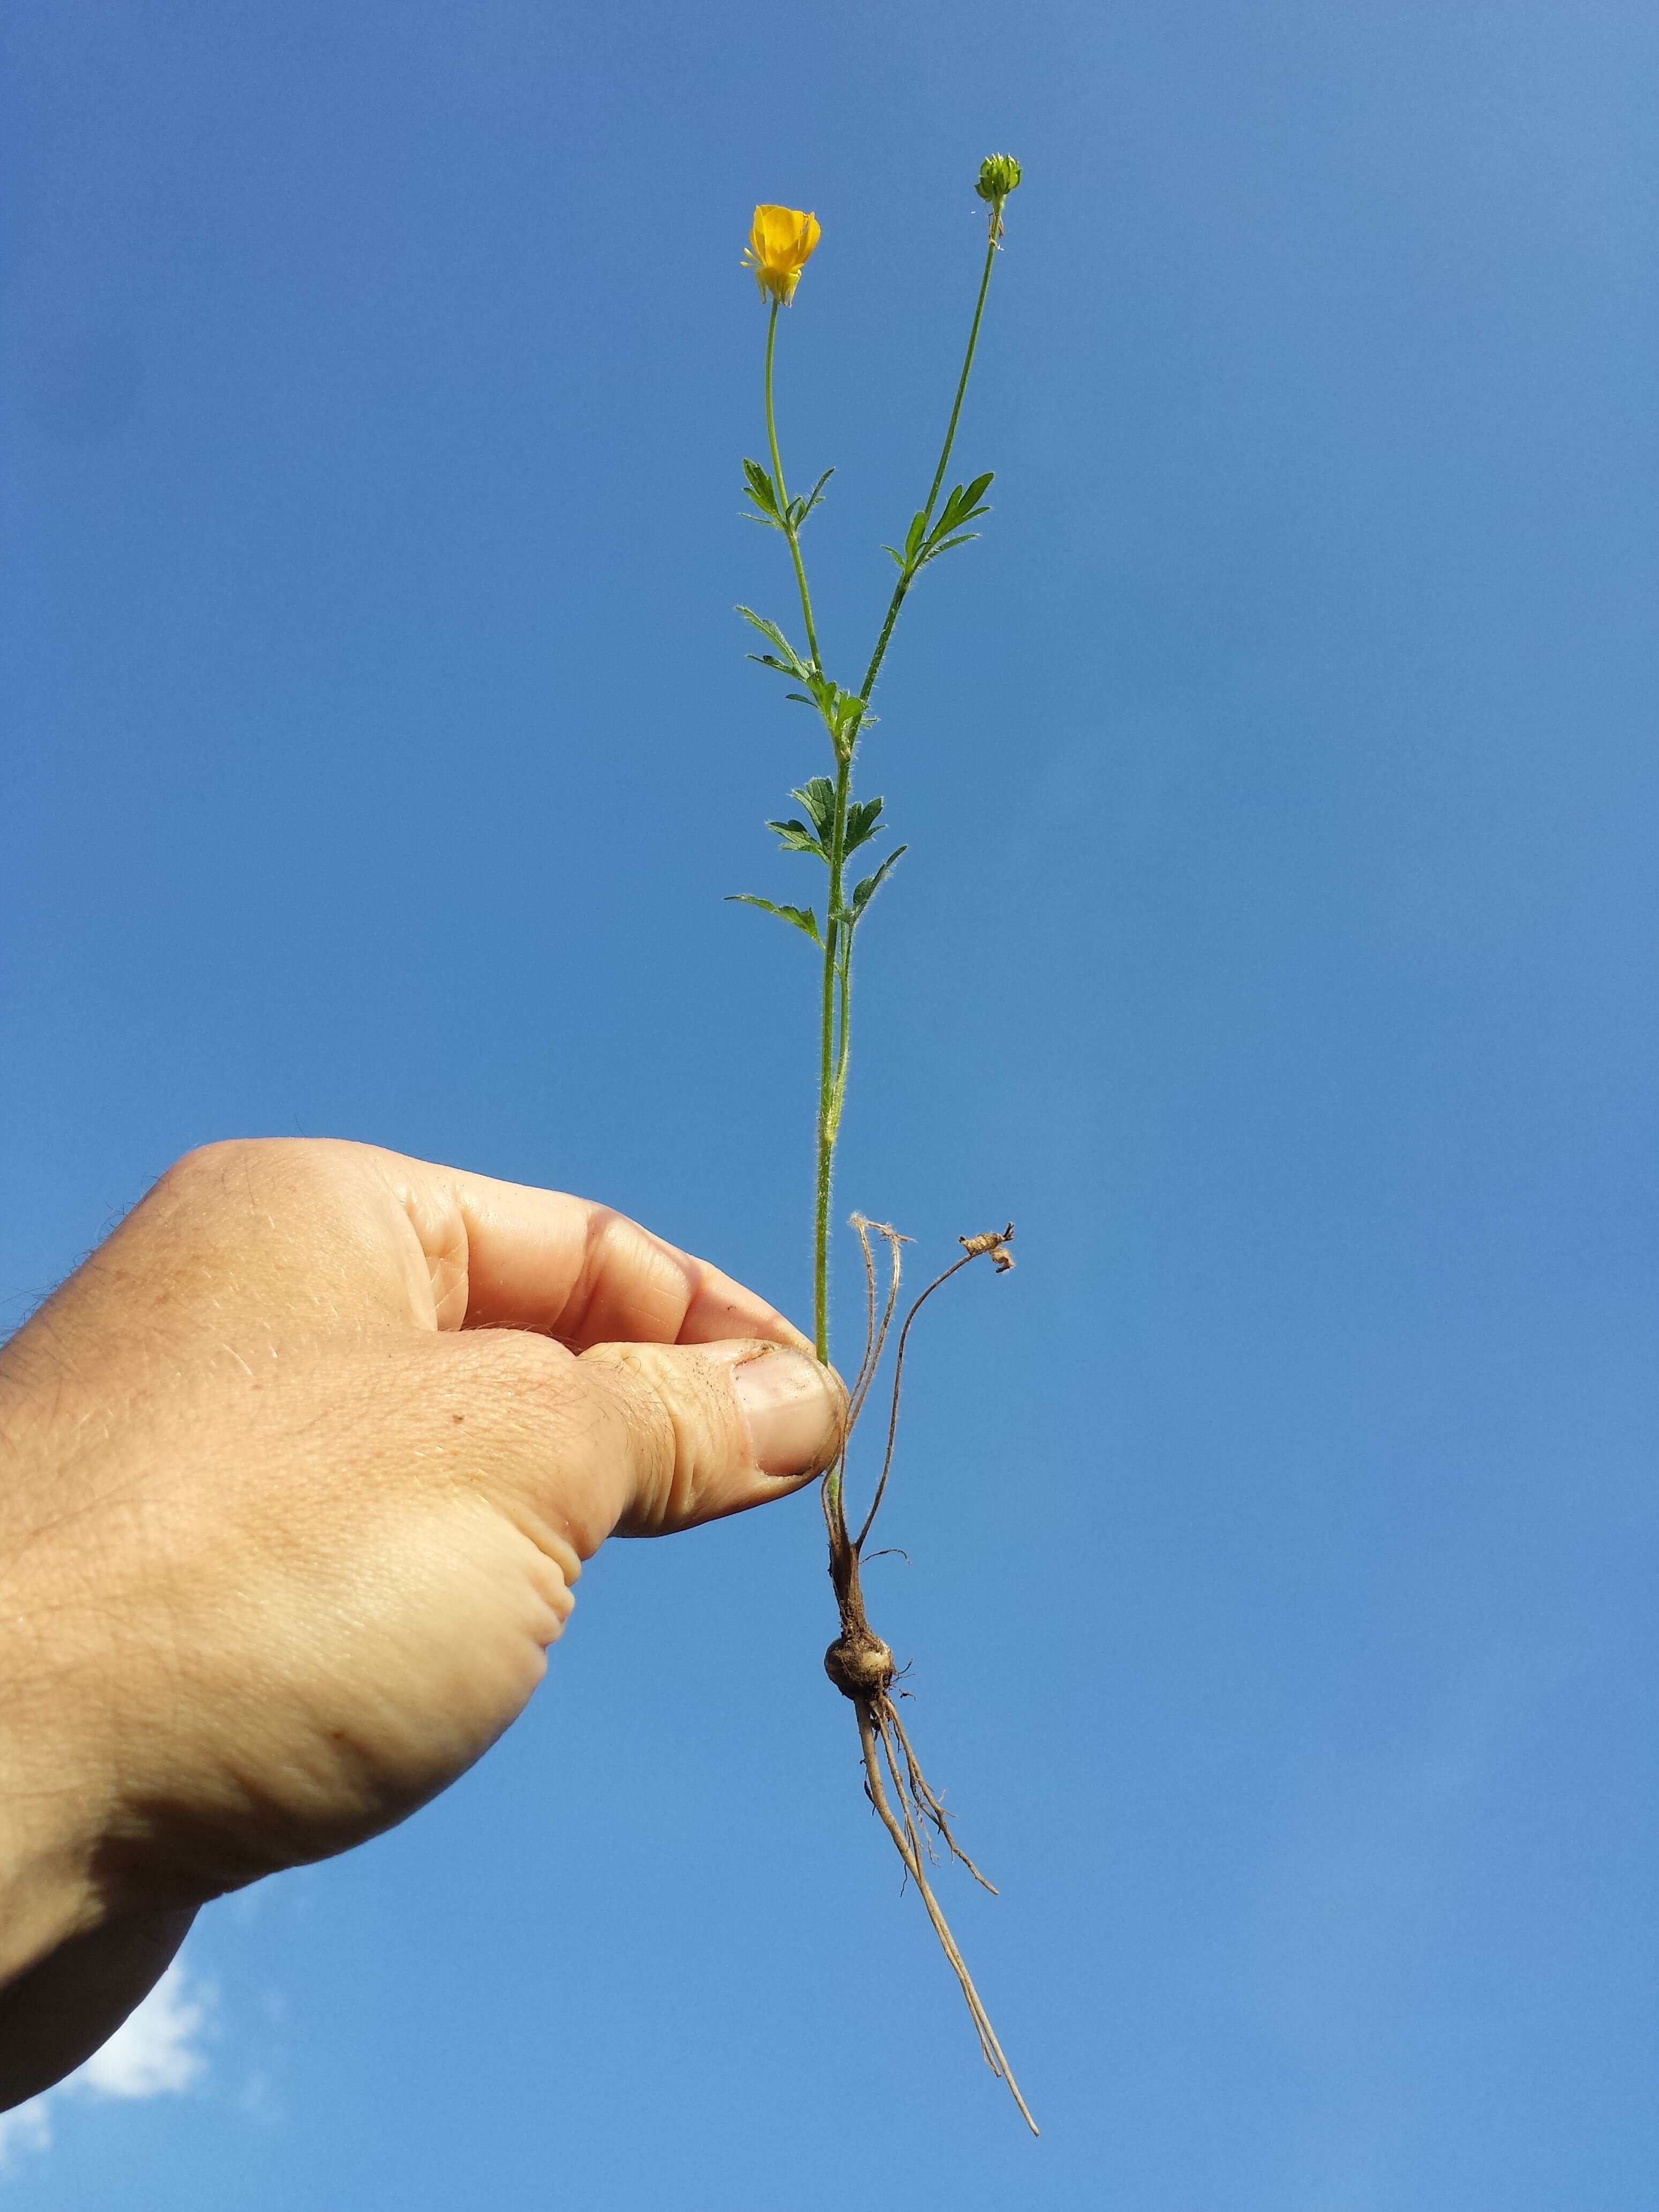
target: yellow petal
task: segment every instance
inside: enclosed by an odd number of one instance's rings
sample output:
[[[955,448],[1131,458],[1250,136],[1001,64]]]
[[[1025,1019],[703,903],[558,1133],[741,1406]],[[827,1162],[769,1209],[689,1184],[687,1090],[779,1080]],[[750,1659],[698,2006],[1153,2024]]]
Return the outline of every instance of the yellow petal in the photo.
[[[821,233],[815,214],[769,204],[757,205],[744,262],[753,271],[763,296],[769,294],[787,305],[793,296],[802,266],[818,242]]]

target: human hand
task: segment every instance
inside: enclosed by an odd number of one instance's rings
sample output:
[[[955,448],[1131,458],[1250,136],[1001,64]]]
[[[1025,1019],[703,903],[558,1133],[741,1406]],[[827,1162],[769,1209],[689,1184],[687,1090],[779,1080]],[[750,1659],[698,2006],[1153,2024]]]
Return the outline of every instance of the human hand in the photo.
[[[750,1291],[605,1208],[343,1143],[288,1140],[214,1146],[182,1161],[0,1354],[0,2106],[34,2093],[96,2049],[160,1973],[199,1904],[274,1871],[337,1852],[393,1825],[458,1777],[523,1709],[569,1612],[580,1566],[611,1534],[665,1534],[785,1494],[830,1463],[839,1441],[846,1395],[796,1329]]]

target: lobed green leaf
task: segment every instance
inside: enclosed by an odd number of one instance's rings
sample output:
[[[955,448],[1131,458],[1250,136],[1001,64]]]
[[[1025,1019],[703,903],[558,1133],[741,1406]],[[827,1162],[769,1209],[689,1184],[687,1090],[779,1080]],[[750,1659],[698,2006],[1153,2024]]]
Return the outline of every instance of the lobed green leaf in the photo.
[[[860,918],[876,893],[908,848],[908,844],[900,846],[889,854],[875,872],[858,884],[854,891],[850,909],[850,919],[854,924]]]
[[[778,835],[783,849],[807,853],[827,860],[829,856],[817,833],[802,822],[791,818],[769,822],[766,826]]]
[[[866,702],[857,695],[838,688],[830,719],[834,732],[838,743],[844,746],[851,744],[867,715]]]
[[[777,647],[779,658],[766,654],[748,656],[752,659],[791,676],[807,685],[815,696],[823,680],[811,665],[802,659],[778,626],[741,604],[735,611]]]
[[[726,902],[747,903],[779,918],[801,931],[822,951],[823,947],[816,915],[812,909],[778,904],[754,895],[729,895]]]
[[[878,797],[867,801],[854,801],[848,807],[847,820],[844,851],[849,854],[871,839],[877,832],[877,822],[884,805],[884,799]]]
[[[811,778],[804,787],[792,790],[790,795],[799,800],[820,840],[827,844],[833,828],[835,805],[835,787],[830,779],[822,776]]]
[[[964,486],[958,484],[951,490],[933,533],[935,537],[947,535],[970,517],[971,513],[977,510],[985,493],[994,480],[994,472],[986,472]]]
[[[979,533],[971,532],[959,533],[929,547],[918,565],[922,565],[937,557],[945,550],[977,539]]]
[[[790,520],[798,530],[823,498],[824,488],[835,471],[831,468],[824,471],[810,492],[793,500],[790,504]]]
[[[769,472],[757,463],[745,457],[742,464],[746,481],[746,493],[765,514],[775,520],[779,512],[776,491]]]

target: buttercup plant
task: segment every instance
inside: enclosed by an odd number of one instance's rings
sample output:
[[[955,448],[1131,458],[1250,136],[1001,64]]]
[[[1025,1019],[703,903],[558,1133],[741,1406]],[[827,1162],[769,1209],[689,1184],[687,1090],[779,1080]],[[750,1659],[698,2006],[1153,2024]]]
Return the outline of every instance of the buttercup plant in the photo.
[[[885,547],[898,572],[876,641],[856,690],[839,684],[824,667],[801,544],[801,530],[823,498],[833,470],[826,470],[806,493],[792,496],[786,487],[776,424],[773,379],[780,311],[789,305],[822,232],[815,215],[776,205],[757,206],[744,259],[768,307],[763,398],[769,465],[743,460],[750,518],[785,536],[799,598],[805,650],[798,652],[781,627],[744,605],[738,609],[769,647],[749,657],[798,686],[786,696],[815,711],[828,744],[830,774],[812,775],[791,793],[803,813],[769,823],[784,851],[815,858],[828,872],[823,913],[744,893],[738,899],[783,920],[809,939],[819,955],[819,1030],[812,1256],[816,1352],[830,1360],[830,1213],[835,1158],[847,1094],[854,939],[875,897],[908,847],[895,846],[870,873],[848,885],[851,856],[884,834],[882,798],[855,799],[854,775],[875,687],[906,599],[924,568],[979,534],[966,526],[985,514],[991,471],[957,483],[942,498],[1010,196],[1022,179],[1012,156],[995,154],[982,163],[975,190],[988,209],[988,240],[969,337],[942,448],[924,502],[913,514],[901,545]],[[965,1997],[985,2057],[1036,2130],[929,1880],[935,1838],[980,1881],[985,1879],[957,1844],[945,1806],[922,1774],[893,1697],[898,1671],[890,1647],[870,1627],[861,1589],[860,1563],[892,1470],[900,1391],[909,1334],[921,1308],[943,1283],[981,1257],[1002,1273],[1012,1267],[1012,1222],[1004,1230],[962,1238],[963,1254],[916,1297],[897,1332],[884,1448],[869,1506],[854,1534],[846,1511],[847,1445],[824,1477],[821,1492],[841,1630],[825,1654],[826,1673],[856,1710],[867,1794],[920,1894]],[[893,1227],[854,1214],[866,1286],[865,1350],[851,1387],[848,1439],[876,1381],[899,1302],[902,1237]]]

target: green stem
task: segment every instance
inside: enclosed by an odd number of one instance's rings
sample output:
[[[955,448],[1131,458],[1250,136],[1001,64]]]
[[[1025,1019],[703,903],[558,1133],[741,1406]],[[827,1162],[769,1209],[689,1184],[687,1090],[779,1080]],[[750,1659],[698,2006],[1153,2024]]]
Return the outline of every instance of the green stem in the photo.
[[[860,696],[867,704],[904,599],[912,580],[913,571],[902,570],[888,608],[883,627],[865,677]]]
[[[997,252],[998,222],[994,213],[987,254],[964,357],[944,443],[922,514],[930,520],[948,465],[973,364],[990,279]],[[899,613],[916,570],[908,566],[902,569],[859,696],[868,703]]]
[[[850,751],[843,758],[838,750],[836,806],[830,863],[830,891],[823,939],[818,1110],[817,1121],[814,1231],[814,1300],[815,1348],[819,1360],[829,1360],[829,1313],[828,1309],[830,1216],[834,1152],[839,1120],[836,1079],[838,1066],[845,1067],[845,1044],[836,1034],[836,980],[842,966],[841,880],[844,859],[845,827],[851,772]],[[780,302],[774,297],[769,315],[765,356],[764,387],[768,437],[775,483],[799,588],[811,659],[815,670],[822,669],[809,589],[795,526],[788,519],[788,501],[777,434],[774,395],[774,363]]]
[[[850,1024],[850,988],[854,928],[850,922],[843,927],[839,975],[838,1042],[834,1093],[834,1129],[837,1135],[846,1093]]]
[[[967,348],[945,442],[923,511],[930,518],[946,471],[974,360],[990,277],[996,256],[999,224],[994,213],[989,240]]]
[[[834,1155],[840,1125],[841,1087],[847,1058],[845,961],[842,951],[842,911],[847,814],[851,785],[852,757],[850,749],[838,756],[829,866],[830,874],[822,987],[814,1249],[814,1310],[816,1352],[820,1360],[829,1361],[829,1275],[830,1213]],[[842,981],[840,1034],[836,1024],[837,981]],[[832,1471],[830,1483],[833,1493],[837,1481]]]
[[[771,304],[765,356],[765,404],[770,454],[775,486],[800,598],[810,656],[814,668],[821,667],[810,593],[795,526],[788,519],[788,500],[781,465],[775,422],[773,375],[775,338],[780,303],[775,295]]]

